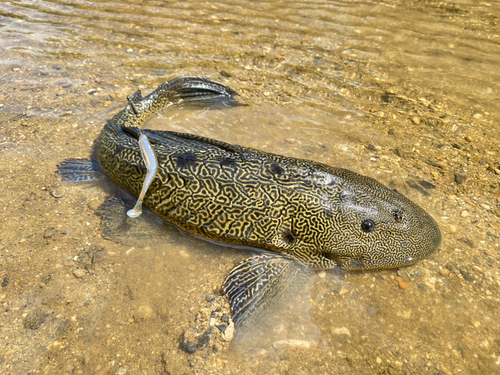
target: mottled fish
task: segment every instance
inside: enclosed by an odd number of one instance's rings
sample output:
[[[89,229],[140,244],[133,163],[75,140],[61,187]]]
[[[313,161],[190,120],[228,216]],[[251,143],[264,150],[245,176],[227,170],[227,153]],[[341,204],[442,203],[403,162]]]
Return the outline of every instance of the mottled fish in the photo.
[[[439,227],[430,215],[397,191],[386,187],[375,180],[344,169],[333,167],[312,161],[286,157],[189,134],[141,129],[147,119],[165,107],[180,102],[209,104],[216,102],[234,104],[236,93],[229,88],[201,77],[181,77],[163,84],[143,99],[139,90],[129,98],[128,106],[107,122],[97,142],[97,155],[100,166],[110,178],[137,197],[143,189],[144,204],[169,223],[200,238],[232,246],[265,250],[261,255],[244,260],[231,271],[223,286],[232,308],[234,322],[238,326],[253,314],[264,309],[276,299],[294,279],[298,279],[304,267],[315,269],[330,269],[336,267],[353,270],[392,268],[413,264],[433,253],[440,246],[441,236]],[[150,185],[144,185],[149,166]],[[149,163],[156,163],[154,174]]]

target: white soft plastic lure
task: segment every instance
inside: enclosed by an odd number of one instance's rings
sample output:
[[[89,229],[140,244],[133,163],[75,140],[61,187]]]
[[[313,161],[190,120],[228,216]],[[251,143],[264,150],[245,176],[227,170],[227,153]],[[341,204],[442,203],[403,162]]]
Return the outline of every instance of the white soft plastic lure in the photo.
[[[145,135],[141,134],[139,138],[139,145],[142,157],[145,162],[147,168],[147,172],[141,192],[136,203],[135,207],[127,212],[127,215],[132,218],[135,218],[141,215],[142,211],[142,203],[145,195],[148,189],[155,177],[158,170],[158,162],[155,154],[148,139]]]

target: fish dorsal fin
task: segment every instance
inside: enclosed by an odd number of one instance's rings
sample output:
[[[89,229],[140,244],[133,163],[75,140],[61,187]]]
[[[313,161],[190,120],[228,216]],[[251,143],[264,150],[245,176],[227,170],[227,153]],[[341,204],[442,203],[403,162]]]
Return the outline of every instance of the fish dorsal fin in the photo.
[[[145,134],[148,138],[151,144],[157,144],[159,145],[166,144],[174,139],[178,142],[182,141],[187,145],[193,147],[205,145],[210,145],[234,154],[241,154],[244,150],[239,146],[238,146],[204,137],[186,133],[181,133],[169,131],[164,131],[141,129],[134,127],[126,127],[122,130],[133,138],[138,139],[141,134]]]
[[[256,318],[262,318],[272,306],[280,303],[289,293],[293,293],[303,286],[312,272],[310,268],[294,259],[280,255],[268,254],[263,254],[243,260],[230,273],[223,285],[223,290],[229,301],[231,307],[235,328],[240,328]]]

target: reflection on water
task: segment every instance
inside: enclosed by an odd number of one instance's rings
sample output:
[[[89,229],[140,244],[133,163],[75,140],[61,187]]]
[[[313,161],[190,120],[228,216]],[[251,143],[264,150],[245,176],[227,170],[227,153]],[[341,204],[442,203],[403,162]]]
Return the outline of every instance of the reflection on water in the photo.
[[[0,110],[2,117],[0,180],[3,188],[0,207],[3,229],[0,238],[0,303],[2,307],[0,365],[5,373],[294,373],[390,373],[469,374],[498,373],[500,364],[498,260],[500,203],[499,177],[500,5],[499,1],[446,3],[435,1],[326,1],[290,2],[240,1],[198,2],[122,1],[0,1]],[[247,107],[211,111],[173,107],[148,123],[151,128],[193,133],[245,146],[349,168],[378,179],[414,199],[437,219],[445,235],[440,251],[427,260],[404,270],[362,273],[335,271],[314,275],[310,289],[286,302],[266,323],[247,336],[247,342],[224,341],[219,327],[207,343],[188,353],[182,338],[209,325],[212,316],[220,327],[227,307],[219,288],[231,268],[250,254],[205,243],[168,228],[139,226],[136,232],[119,232],[119,239],[103,233],[98,207],[111,196],[124,197],[109,181],[91,186],[65,185],[62,197],[55,165],[67,158],[88,158],[104,121],[125,106],[127,96],[140,88],[145,95],[170,78],[187,74],[207,76],[235,89]]]

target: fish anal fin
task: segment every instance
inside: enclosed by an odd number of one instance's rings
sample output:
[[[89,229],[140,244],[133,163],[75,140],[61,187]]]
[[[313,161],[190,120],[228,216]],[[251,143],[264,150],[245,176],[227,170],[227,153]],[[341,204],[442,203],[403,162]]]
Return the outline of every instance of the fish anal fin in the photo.
[[[306,282],[310,273],[310,268],[292,258],[271,254],[262,254],[247,259],[239,263],[230,273],[223,285],[223,290],[229,301],[231,307],[233,318],[236,328],[240,328],[255,319],[263,317],[267,311],[301,288]]]

